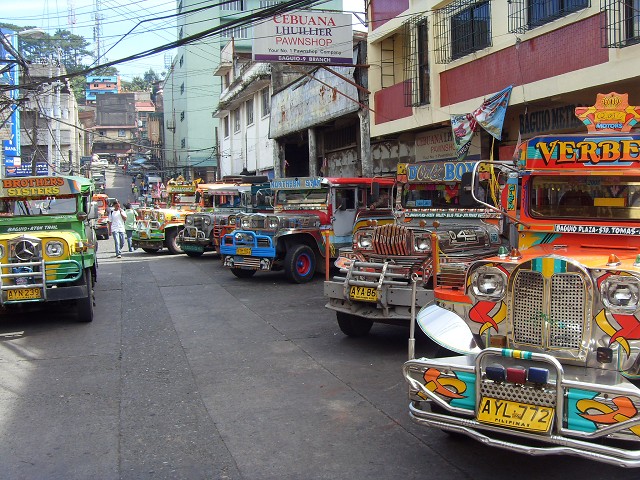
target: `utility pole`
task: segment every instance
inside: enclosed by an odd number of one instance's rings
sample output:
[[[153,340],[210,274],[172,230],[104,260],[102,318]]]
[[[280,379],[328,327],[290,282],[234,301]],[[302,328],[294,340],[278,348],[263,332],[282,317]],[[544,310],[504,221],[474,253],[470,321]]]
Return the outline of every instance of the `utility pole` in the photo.
[[[55,141],[54,164],[54,174],[60,175],[61,162],[60,157],[61,150],[60,135],[61,105],[61,86],[62,84],[60,80],[56,80],[55,85],[55,103],[53,115],[56,120],[55,133]],[[56,78],[59,78],[61,74],[61,48],[57,47],[57,59]]]

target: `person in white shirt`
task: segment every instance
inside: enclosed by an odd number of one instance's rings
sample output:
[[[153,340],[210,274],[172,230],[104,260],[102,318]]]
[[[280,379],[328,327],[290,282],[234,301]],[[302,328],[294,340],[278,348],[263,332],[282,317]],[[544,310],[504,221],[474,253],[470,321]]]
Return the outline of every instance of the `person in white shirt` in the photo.
[[[122,210],[118,201],[115,201],[113,205],[113,209],[110,213],[108,219],[111,225],[111,232],[113,236],[115,248],[116,257],[121,259],[121,250],[124,246],[125,236],[125,221],[127,217],[126,213]]]

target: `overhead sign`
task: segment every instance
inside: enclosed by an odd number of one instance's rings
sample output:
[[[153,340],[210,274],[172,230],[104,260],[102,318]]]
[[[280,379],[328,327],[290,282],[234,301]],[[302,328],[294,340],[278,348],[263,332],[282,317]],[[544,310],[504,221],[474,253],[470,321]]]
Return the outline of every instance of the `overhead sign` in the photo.
[[[270,182],[270,188],[274,190],[295,189],[316,189],[322,187],[322,177],[298,177],[294,178],[289,178],[275,179]]]
[[[23,177],[25,178],[5,179],[1,180],[0,197],[37,197],[76,194],[80,193],[80,186],[76,181],[59,177]]]
[[[19,157],[21,153],[20,124],[20,117],[19,112],[16,106],[19,95],[19,89],[15,88],[10,88],[7,93],[11,106],[7,111],[11,112],[6,122],[9,132],[9,138],[3,140],[2,144],[5,158],[14,157]],[[0,44],[0,65],[6,63],[10,64],[8,70],[0,75],[0,82],[11,86],[15,86],[19,84],[18,69],[17,59]],[[10,44],[17,51],[18,45],[17,36],[14,31],[6,29],[0,29],[0,33]],[[4,120],[7,117],[0,117],[0,121]]]
[[[285,14],[276,15],[263,22],[254,25],[253,60],[267,62],[339,63],[346,64],[353,64],[353,37],[352,18],[350,14],[303,11],[292,11]]]

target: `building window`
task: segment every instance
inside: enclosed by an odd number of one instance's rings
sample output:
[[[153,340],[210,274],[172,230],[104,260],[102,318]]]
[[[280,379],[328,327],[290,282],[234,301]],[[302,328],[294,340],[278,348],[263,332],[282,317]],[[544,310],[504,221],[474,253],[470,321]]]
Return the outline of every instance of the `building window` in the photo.
[[[530,29],[546,24],[580,10],[590,7],[590,0],[512,0],[509,4],[508,16],[509,24],[509,31],[513,33],[523,33]],[[636,0],[615,0],[617,2],[630,3]],[[603,0],[603,3],[612,1],[610,0]]]
[[[126,135],[126,131],[123,129],[119,129],[118,132],[118,137],[125,137]]]
[[[225,138],[229,137],[230,133],[229,123],[230,119],[229,115],[228,115],[223,118],[223,124],[224,136]]]
[[[183,138],[181,140],[181,148],[183,148],[183,150],[186,146],[186,140],[187,139]]]
[[[102,130],[97,132],[99,133],[98,134],[101,136],[106,136],[106,131]]]
[[[281,0],[260,0],[259,4],[260,8],[264,8],[274,6],[279,4],[282,3]]]
[[[98,88],[99,86],[99,84],[95,83],[94,82],[93,87]]]
[[[148,135],[146,131],[142,131],[141,134],[141,138],[143,139],[147,139],[148,137]]]
[[[185,88],[184,83],[182,83],[180,87],[180,94],[184,94]]]
[[[404,71],[404,84],[405,106],[418,106],[430,103],[430,84],[428,54],[428,30],[426,17],[421,16],[416,16],[404,24],[405,34]]]
[[[395,74],[396,62],[396,49],[402,44],[398,35],[394,35],[381,41],[380,46],[380,52],[381,56],[380,63],[381,87],[384,89],[392,86],[396,84]]]
[[[225,89],[229,87],[230,83],[230,73],[228,72],[224,74],[223,81],[223,86]]]
[[[603,48],[621,48],[640,43],[640,0],[601,0],[601,9],[604,13],[603,20],[605,24],[603,39]]]
[[[225,28],[219,31],[222,37],[228,38],[245,39],[249,38],[249,31],[248,27],[244,26],[240,26],[236,27]]]
[[[269,93],[269,88],[266,88],[261,91],[261,105],[262,117],[266,116],[270,114],[270,101],[271,101]]]
[[[247,125],[250,125],[254,123],[254,101],[255,100],[251,99],[246,101],[246,115]]]
[[[240,132],[241,127],[240,114],[240,109],[237,109],[233,111],[234,133]]]
[[[181,122],[184,121],[185,116],[185,112],[183,110],[180,114],[180,120]]]
[[[434,18],[435,62],[440,63],[447,63],[479,50],[492,46],[491,33],[491,13],[489,1],[457,0],[442,8],[434,11]]]
[[[182,67],[184,62],[184,57],[182,54],[179,61],[179,66]]]
[[[233,1],[228,1],[222,4],[221,6],[221,10],[228,10],[243,11],[244,9],[243,1],[241,0],[231,0]]]

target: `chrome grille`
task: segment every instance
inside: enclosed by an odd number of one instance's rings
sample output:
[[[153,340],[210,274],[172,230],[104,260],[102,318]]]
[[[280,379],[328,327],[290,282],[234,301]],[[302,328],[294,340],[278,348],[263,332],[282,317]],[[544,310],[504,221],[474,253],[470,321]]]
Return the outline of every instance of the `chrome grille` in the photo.
[[[553,347],[578,348],[581,346],[583,325],[583,314],[585,307],[585,290],[582,279],[578,274],[557,274],[552,277],[551,284],[551,298],[549,326],[549,345]]]
[[[373,249],[376,254],[387,255],[409,255],[412,251],[411,241],[412,241],[411,231],[406,226],[391,224],[376,227],[374,230],[372,245]]]
[[[445,263],[441,263],[439,272],[438,273],[438,285],[455,288],[463,288],[465,281],[465,276],[468,264],[447,262]]]
[[[194,215],[193,217],[192,215],[193,222],[193,226],[201,230],[203,229],[204,223],[204,217],[199,215]]]
[[[542,345],[543,303],[544,280],[542,274],[538,272],[524,270],[519,272],[516,277],[514,284],[514,301],[513,316],[514,340],[518,343],[522,343],[538,345]]]

